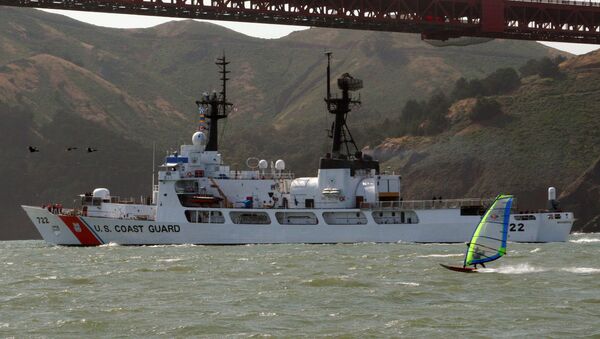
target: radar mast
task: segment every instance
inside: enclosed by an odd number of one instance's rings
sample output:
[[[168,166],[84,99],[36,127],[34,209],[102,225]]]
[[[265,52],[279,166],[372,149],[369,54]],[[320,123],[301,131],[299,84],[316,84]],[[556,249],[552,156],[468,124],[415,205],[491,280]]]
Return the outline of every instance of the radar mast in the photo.
[[[338,88],[342,91],[342,98],[332,98],[330,84],[331,52],[326,52],[327,58],[327,96],[325,99],[329,113],[334,114],[335,118],[330,131],[329,137],[333,139],[332,143],[331,154],[332,158],[337,159],[346,159],[361,158],[358,149],[346,122],[347,115],[351,110],[351,106],[359,106],[361,103],[360,99],[351,98],[349,92],[360,90],[363,86],[362,80],[354,78],[348,73],[344,73],[337,81]],[[344,150],[341,149],[344,145]]]
[[[344,73],[337,81],[338,88],[342,91],[342,97],[332,96],[331,91],[331,52],[326,52],[327,58],[327,90],[325,100],[328,112],[335,115],[334,121],[328,135],[332,140],[331,152],[327,154],[325,158],[321,158],[320,163],[320,169],[333,169],[350,168],[352,176],[358,170],[368,171],[373,170],[379,174],[379,163],[375,161],[369,156],[364,155],[359,150],[355,142],[347,124],[347,116],[353,107],[361,105],[360,95],[358,98],[352,98],[349,93],[357,91],[364,87],[362,80],[352,77],[349,73]]]
[[[207,128],[208,132],[208,141],[205,148],[205,151],[218,151],[218,121],[227,117],[227,116],[231,110],[232,104],[227,101],[227,82],[229,79],[226,75],[231,72],[227,70],[227,66],[230,62],[226,60],[224,52],[222,57],[217,59],[216,64],[219,68],[219,73],[221,74],[222,88],[220,94],[215,91],[211,94],[203,93],[201,100],[196,101],[200,111],[205,113],[205,115],[208,120],[208,124]]]

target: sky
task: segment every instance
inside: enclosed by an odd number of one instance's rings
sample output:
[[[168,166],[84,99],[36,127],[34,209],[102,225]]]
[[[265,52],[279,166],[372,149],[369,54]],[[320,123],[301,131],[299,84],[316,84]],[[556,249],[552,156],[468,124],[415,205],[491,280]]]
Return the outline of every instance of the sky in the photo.
[[[169,21],[184,20],[184,19],[169,18],[145,16],[86,12],[55,10],[43,10],[49,12],[64,15],[80,21],[99,26],[118,28],[146,28],[161,24]],[[229,28],[240,33],[255,37],[269,39],[279,38],[287,35],[292,32],[307,29],[308,27],[293,26],[285,25],[259,24],[236,22],[197,20],[209,22]],[[600,48],[600,45],[566,43],[542,42],[542,44],[578,55],[587,53]]]

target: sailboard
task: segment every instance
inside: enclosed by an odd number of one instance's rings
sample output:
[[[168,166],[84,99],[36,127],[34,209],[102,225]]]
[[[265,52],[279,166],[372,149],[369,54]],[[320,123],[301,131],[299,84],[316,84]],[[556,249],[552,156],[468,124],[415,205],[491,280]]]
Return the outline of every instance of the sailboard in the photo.
[[[469,242],[462,267],[456,266],[450,266],[441,264],[442,267],[455,271],[472,273],[477,271],[476,266],[499,259],[506,254],[509,220],[513,199],[513,195],[498,195],[477,226]]]

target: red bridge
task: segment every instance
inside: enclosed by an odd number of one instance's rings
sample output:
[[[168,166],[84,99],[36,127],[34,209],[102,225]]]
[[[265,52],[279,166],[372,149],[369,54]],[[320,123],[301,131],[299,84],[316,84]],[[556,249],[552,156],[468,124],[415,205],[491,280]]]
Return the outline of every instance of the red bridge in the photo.
[[[587,43],[600,44],[600,3],[561,0],[352,0],[181,0],[0,0],[0,5],[128,14],[175,17],[277,24],[369,30],[421,33],[424,38],[444,40],[449,38],[462,36]]]

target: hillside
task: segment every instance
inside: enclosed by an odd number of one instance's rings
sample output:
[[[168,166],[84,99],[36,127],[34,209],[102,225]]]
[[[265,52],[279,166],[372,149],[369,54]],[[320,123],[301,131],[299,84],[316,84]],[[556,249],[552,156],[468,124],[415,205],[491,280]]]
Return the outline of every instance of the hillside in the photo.
[[[214,25],[192,21],[173,22],[148,29],[124,30],[95,27],[60,16],[34,10],[3,8],[0,12],[0,112],[4,123],[0,127],[5,150],[0,154],[7,165],[1,171],[1,185],[6,189],[0,200],[6,208],[0,218],[5,237],[16,238],[35,236],[18,205],[23,203],[40,204],[54,200],[70,201],[75,195],[95,187],[109,186],[115,194],[137,196],[149,192],[151,149],[155,141],[159,150],[173,148],[187,140],[195,127],[195,101],[203,91],[219,89],[214,59],[225,51],[231,62],[230,98],[236,106],[224,128],[222,149],[227,162],[241,166],[250,155],[268,159],[283,158],[299,175],[314,174],[318,156],[329,147],[324,131],[330,126],[323,105],[325,60],[322,53],[325,48],[334,52],[334,77],[346,71],[364,80],[365,88],[361,93],[364,106],[350,117],[355,131],[367,123],[397,114],[408,98],[427,95],[438,89],[446,90],[460,77],[470,78],[485,75],[500,67],[517,67],[532,58],[554,55],[558,52],[533,42],[495,41],[476,46],[435,48],[421,41],[416,35],[319,29],[309,29],[275,41],[251,38]],[[453,193],[483,194],[494,187],[494,179],[486,185],[458,188]],[[102,151],[92,154],[65,152],[64,147],[73,146],[96,146]],[[359,144],[369,142],[369,132],[357,132]],[[38,145],[43,152],[30,154],[26,152],[27,145]],[[431,145],[442,154],[449,145]],[[466,166],[450,158],[448,166]],[[390,164],[406,170],[401,163],[390,159]],[[407,179],[417,172],[407,172]],[[479,142],[488,143],[481,135]]]
[[[545,78],[537,76],[525,77],[517,90],[509,94],[494,97],[502,104],[504,115],[484,123],[476,123],[460,117],[461,106],[469,102],[458,102],[450,113],[459,115],[449,130],[437,136],[407,136],[400,138],[389,138],[370,151],[386,160],[385,165],[400,169],[405,181],[404,191],[407,195],[424,198],[433,194],[450,198],[464,196],[488,196],[503,192],[515,193],[524,204],[519,204],[523,210],[528,210],[545,207],[546,187],[556,186],[562,194],[563,208],[574,211],[579,219],[574,230],[599,231],[598,223],[589,223],[598,213],[587,197],[596,196],[598,164],[592,166],[600,156],[600,119],[597,114],[600,109],[600,53],[594,52],[587,55],[570,59],[560,65],[564,77],[559,79]]]

